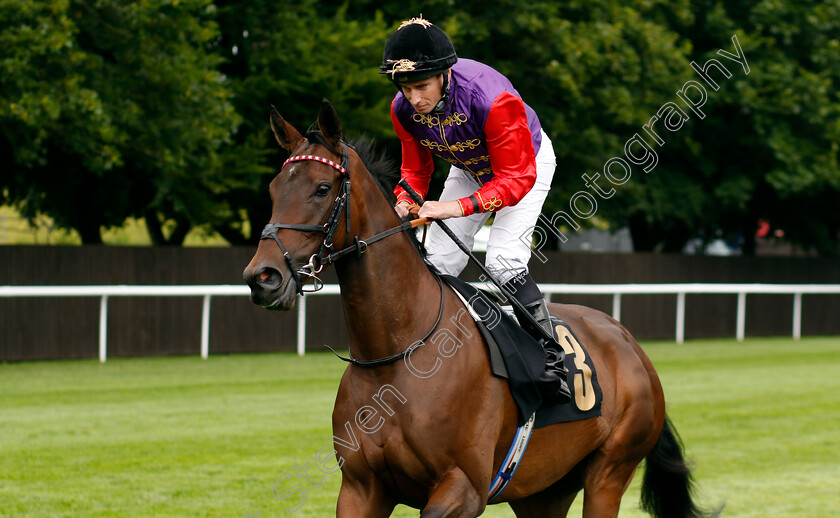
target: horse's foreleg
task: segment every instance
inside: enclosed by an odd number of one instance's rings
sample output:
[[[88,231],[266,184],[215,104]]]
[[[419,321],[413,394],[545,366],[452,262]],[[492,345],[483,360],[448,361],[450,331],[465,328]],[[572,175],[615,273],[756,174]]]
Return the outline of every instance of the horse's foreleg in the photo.
[[[379,483],[361,484],[354,484],[343,478],[338,497],[336,512],[337,518],[356,518],[360,517],[381,518],[388,518],[397,504],[387,494]]]
[[[484,509],[486,505],[486,494],[480,494],[463,471],[455,467],[445,475],[432,491],[428,502],[421,512],[421,518],[473,518],[479,515]]]

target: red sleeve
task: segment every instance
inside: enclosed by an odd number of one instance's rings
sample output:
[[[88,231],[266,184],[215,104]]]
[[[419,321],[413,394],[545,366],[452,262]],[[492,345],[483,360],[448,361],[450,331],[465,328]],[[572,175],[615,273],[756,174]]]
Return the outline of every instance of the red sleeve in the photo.
[[[523,100],[509,92],[503,92],[494,100],[485,123],[484,131],[494,177],[471,196],[458,199],[465,216],[474,213],[477,206],[478,212],[496,211],[504,207],[516,205],[534,185],[536,181],[536,164],[534,147]]]
[[[420,144],[401,124],[396,116],[392,101],[391,114],[392,124],[397,135],[401,142],[402,159],[401,170],[401,176],[419,195],[425,199],[428,192],[431,177],[434,167],[433,157],[431,151]],[[397,186],[394,190],[398,203],[404,199],[411,203],[415,202],[402,187]]]

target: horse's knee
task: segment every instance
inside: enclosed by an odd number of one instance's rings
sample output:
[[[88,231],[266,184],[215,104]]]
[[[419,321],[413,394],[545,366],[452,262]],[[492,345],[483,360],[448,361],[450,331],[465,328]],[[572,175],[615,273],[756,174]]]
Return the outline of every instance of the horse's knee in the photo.
[[[486,505],[486,499],[481,496],[479,492],[471,483],[466,475],[461,470],[452,470],[444,477],[432,491],[428,502],[421,512],[421,518],[472,518],[482,513]]]

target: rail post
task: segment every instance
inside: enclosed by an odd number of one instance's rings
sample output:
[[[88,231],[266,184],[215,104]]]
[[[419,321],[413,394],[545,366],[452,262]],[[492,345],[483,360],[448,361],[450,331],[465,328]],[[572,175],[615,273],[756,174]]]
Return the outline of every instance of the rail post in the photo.
[[[107,356],[107,317],[108,295],[102,295],[100,301],[100,311],[99,334],[99,359],[101,363],[106,362]]]
[[[801,323],[802,301],[802,293],[794,293],[793,320],[793,339],[798,340],[801,338]]]
[[[297,354],[300,356],[304,356],[305,352],[306,326],[306,297],[300,296],[297,301],[298,305],[297,324]]]
[[[685,313],[685,300],[686,292],[679,292],[677,295],[677,303],[676,326],[676,342],[681,345],[684,341]]]
[[[201,359],[207,359],[209,354],[209,341],[210,319],[210,307],[211,295],[206,293],[203,297],[201,330]]]
[[[736,325],[736,339],[740,342],[744,340],[745,334],[745,316],[746,292],[738,292],[738,295]]]
[[[621,317],[621,293],[614,293],[612,303],[612,316],[616,321],[620,321]]]

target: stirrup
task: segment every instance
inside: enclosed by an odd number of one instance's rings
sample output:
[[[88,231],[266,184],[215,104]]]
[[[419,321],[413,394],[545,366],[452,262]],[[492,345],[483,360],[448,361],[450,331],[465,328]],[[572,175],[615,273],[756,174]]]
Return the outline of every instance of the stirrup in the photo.
[[[562,347],[558,348],[554,345],[559,343],[559,337],[556,332],[554,318],[548,311],[547,306],[543,298],[524,306],[526,309],[532,315],[541,328],[547,332],[553,339],[554,343],[545,343],[545,340],[540,336],[534,336],[541,344],[546,352],[547,359],[546,370],[551,370],[566,379],[568,371],[564,363],[565,357],[565,352]]]

